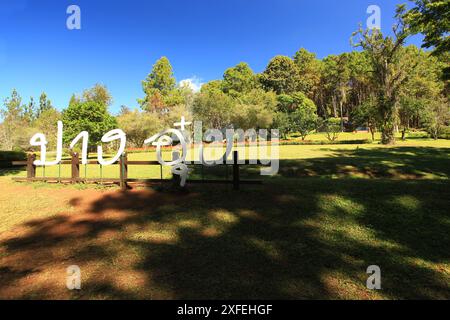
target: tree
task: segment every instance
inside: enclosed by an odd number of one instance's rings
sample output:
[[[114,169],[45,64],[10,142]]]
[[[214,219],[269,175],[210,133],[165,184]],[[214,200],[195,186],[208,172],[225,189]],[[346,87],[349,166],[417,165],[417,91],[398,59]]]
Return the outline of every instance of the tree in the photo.
[[[311,100],[316,96],[319,84],[320,84],[320,77],[322,65],[320,60],[317,59],[315,54],[310,52],[303,48],[302,48],[294,54],[294,62],[298,67],[301,78],[300,81],[300,91],[304,92]]]
[[[16,147],[25,147],[21,141],[23,133],[23,129],[27,127],[27,125],[23,117],[24,106],[22,104],[22,98],[14,88],[10,97],[4,100],[3,108],[1,110],[1,114],[3,118],[2,135],[2,142],[1,140],[2,149],[7,150],[12,150]]]
[[[39,99],[39,108],[37,112],[37,117],[39,117],[41,113],[52,108],[52,106],[51,102],[48,98],[45,92],[42,92]]]
[[[92,88],[84,90],[81,101],[84,102],[94,102],[105,105],[105,106],[109,106],[113,103],[113,99],[112,96],[105,85],[101,84],[95,84]],[[74,101],[73,102],[71,97],[71,103],[77,103],[77,101],[75,97],[73,97]]]
[[[324,73],[327,80],[327,84],[331,100],[331,104],[333,109],[333,116],[336,117],[340,116],[341,120],[341,132],[344,128],[344,115],[345,111],[345,106],[350,88],[350,71],[348,61],[349,63],[349,55],[345,53],[338,56],[334,55],[329,56],[324,59]]]
[[[415,3],[415,7],[408,11],[403,13],[402,16],[405,22],[409,27],[411,33],[421,33],[425,35],[423,43],[423,47],[428,48],[434,47],[434,54],[437,55],[450,51],[450,39],[449,35],[450,29],[450,2],[447,0],[410,0]],[[405,10],[405,5],[400,6],[403,11]]]
[[[204,128],[211,129],[223,129],[231,124],[232,115],[235,109],[235,101],[229,96],[222,92],[216,91],[214,90],[201,93],[195,98],[193,106],[193,113],[196,120],[202,120]]]
[[[337,140],[338,136],[341,131],[341,119],[339,118],[335,118],[331,117],[324,120],[323,125],[324,131],[325,129],[326,136],[329,141],[333,141]]]
[[[94,149],[96,145],[100,144],[102,136],[109,131],[117,127],[117,122],[115,118],[109,114],[106,105],[92,101],[87,101],[75,105],[71,105],[62,112],[62,119],[64,126],[64,139],[65,143],[70,143],[80,132],[85,131],[89,132],[89,138],[90,150]]]
[[[440,80],[442,76],[442,67],[437,57],[432,56],[429,52],[425,52],[414,46],[409,46],[404,49],[404,54],[409,56],[408,60],[412,61],[416,66],[405,83],[400,92],[399,109],[399,122],[403,127],[402,134],[402,138],[405,139],[405,132],[412,126],[419,126],[424,113],[432,101],[436,101],[441,99],[444,87],[444,83]]]
[[[137,100],[143,110],[150,111],[161,111],[161,110],[179,103],[181,97],[177,91],[176,86],[176,80],[173,75],[172,67],[167,57],[161,57],[153,66],[152,71],[142,83],[142,87],[146,97]]]
[[[378,123],[378,115],[376,107],[376,103],[375,99],[367,99],[357,108],[353,110],[352,115],[352,119],[355,126],[367,126],[371,134],[372,140],[373,141],[375,140],[375,136],[376,130]]]
[[[299,132],[303,140],[305,140],[306,136],[310,134],[310,133],[317,128],[318,120],[317,112],[317,108],[313,101],[306,97],[306,95],[300,92],[294,95],[294,99],[296,107],[295,111],[290,116],[292,124],[291,129]]]
[[[35,122],[35,127],[42,133],[46,135],[46,138],[49,144],[47,145],[50,147],[56,147],[56,143],[57,123],[61,118],[61,113],[52,107],[52,108],[46,110],[42,112]]]
[[[292,131],[292,125],[291,121],[290,116],[288,113],[284,112],[276,112],[274,116],[273,127],[274,129],[278,129],[280,133],[281,138],[286,139],[288,134],[288,133]]]
[[[202,86],[200,90],[200,93],[205,93],[214,91],[217,92],[223,92],[223,80],[212,80]]]
[[[75,94],[72,94],[71,98],[69,102],[69,106],[76,105],[82,102],[81,101]]]
[[[232,96],[236,97],[243,93],[249,92],[251,90],[256,87],[256,78],[254,73],[247,63],[242,62],[234,67],[230,68],[226,70],[223,76],[222,90],[226,93]]]
[[[299,69],[292,59],[286,56],[275,56],[269,63],[265,70],[262,74],[260,80],[264,87],[268,90],[272,90],[278,94],[289,94],[295,92],[299,90],[301,86],[301,82],[300,73]]]
[[[232,117],[233,126],[244,130],[251,129],[264,129],[268,128],[272,125],[275,113],[277,103],[276,96],[273,92],[265,92],[261,89],[254,89],[249,92],[241,95],[240,98],[236,98],[236,105]]]
[[[424,120],[423,122],[428,132],[434,139],[438,139],[439,135],[442,133],[444,128],[446,124],[450,119],[450,110],[449,103],[447,99],[442,98],[439,100],[430,101],[428,107],[424,113]]]
[[[408,35],[408,31],[405,26],[402,20],[402,10],[397,11],[397,24],[393,27],[394,37],[384,37],[378,29],[364,31],[361,27],[353,36],[360,34],[360,39],[355,45],[363,48],[367,53],[370,59],[372,70],[372,80],[376,90],[377,104],[377,109],[381,120],[382,144],[395,144],[395,136],[394,132],[397,122],[399,94],[401,90],[408,78],[408,76],[415,67],[403,54],[402,47]]]
[[[30,100],[28,104],[24,106],[23,115],[23,117],[26,123],[30,126],[31,126],[36,119],[36,108],[33,97],[30,97]]]
[[[127,134],[127,138],[133,147],[142,147],[145,140],[158,132],[162,129],[164,129],[164,125],[157,115],[153,113],[140,112],[136,109],[131,111],[131,110],[122,114],[117,117],[118,127],[123,130]]]

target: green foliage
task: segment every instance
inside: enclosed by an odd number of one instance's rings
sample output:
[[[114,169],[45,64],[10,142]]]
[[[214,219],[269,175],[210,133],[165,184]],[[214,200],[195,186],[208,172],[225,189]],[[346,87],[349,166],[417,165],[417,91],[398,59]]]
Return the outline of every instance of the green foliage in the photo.
[[[232,117],[233,125],[237,128],[246,130],[249,129],[262,129],[270,128],[273,122],[275,112],[277,103],[276,96],[273,92],[266,92],[261,89],[254,89],[251,91],[242,95],[236,102],[235,110]]]
[[[0,161],[15,161],[26,160],[27,158],[27,156],[25,152],[21,151],[0,151]]]
[[[31,126],[36,119],[37,113],[36,108],[33,97],[30,97],[30,100],[28,104],[23,107],[24,108],[23,113],[23,118],[27,125]]]
[[[415,7],[408,11],[403,13],[402,16],[412,33],[421,33],[425,35],[422,47],[429,48],[433,47],[436,55],[450,51],[450,40],[449,36],[450,28],[450,1],[446,0],[410,0],[415,3]]]
[[[298,67],[291,58],[284,56],[275,56],[269,63],[265,70],[261,76],[260,80],[263,85],[268,91],[272,90],[278,94],[289,94],[298,91],[301,87],[301,82],[300,71]]]
[[[286,139],[288,134],[288,133],[292,131],[292,125],[290,117],[288,113],[284,112],[276,112],[274,116],[274,119],[273,128],[278,129],[280,133],[280,135],[282,139]]]
[[[376,108],[376,102],[372,99],[367,99],[357,108],[351,114],[353,122],[353,125],[355,128],[361,126],[367,126],[372,134],[372,140],[375,140],[374,135],[377,127],[378,119],[378,114]]]
[[[84,91],[82,95],[82,99],[79,100],[82,102],[94,102],[105,105],[105,106],[109,106],[113,103],[113,99],[112,96],[105,85],[100,84],[96,84],[95,86],[91,88]],[[71,102],[69,104],[77,103],[77,101],[71,98]]]
[[[142,147],[145,140],[158,132],[162,129],[164,129],[164,124],[162,120],[154,113],[140,112],[136,109],[122,114],[117,117],[118,127],[124,131],[127,135],[127,139],[132,147]]]
[[[303,93],[296,93],[294,96],[294,100],[297,107],[294,112],[290,115],[290,119],[292,123],[291,129],[300,133],[303,141],[306,137],[310,133],[317,128],[318,122],[317,108],[312,100],[308,99]]]
[[[411,56],[404,54],[403,45],[408,35],[408,31],[401,18],[402,12],[400,9],[397,14],[398,20],[393,29],[395,37],[384,37],[378,29],[371,30],[363,30],[361,27],[353,36],[359,35],[360,37],[355,46],[360,47],[366,52],[370,60],[372,80],[375,90],[377,101],[376,105],[381,127],[383,144],[391,144],[395,143],[395,137],[394,132],[397,121],[397,108],[401,90],[404,88],[409,76],[416,66]]]
[[[74,105],[72,105],[63,111],[62,118],[64,126],[64,143],[70,143],[80,132],[85,131],[89,132],[89,145],[91,149],[101,143],[101,137],[109,131],[117,127],[117,122],[115,118],[109,114],[106,105],[91,101],[87,101]]]
[[[430,106],[425,110],[423,122],[428,132],[434,139],[438,139],[438,138],[444,131],[445,126],[450,120],[450,105],[446,99],[440,99],[442,100],[429,101]]]
[[[256,78],[254,73],[247,63],[242,62],[234,67],[227,69],[223,75],[222,90],[226,93],[232,96],[236,97],[243,93],[249,92],[251,90],[256,87]]]
[[[278,109],[280,112],[287,113],[293,112],[295,108],[293,96],[285,94],[279,94],[281,95],[277,95]]]
[[[0,145],[1,149],[9,151],[19,148],[26,148],[23,137],[24,132],[27,127],[27,122],[24,118],[24,107],[22,104],[22,98],[14,88],[11,94],[11,96],[5,99],[1,110],[1,114],[3,121],[0,132]]]
[[[234,111],[235,102],[232,97],[220,91],[210,90],[199,94],[194,101],[193,108],[193,112],[195,119],[203,122],[203,127],[210,129],[222,129],[228,126],[232,123],[231,119]]]
[[[52,108],[52,106],[51,102],[47,97],[46,93],[44,92],[42,92],[39,99],[39,106],[36,117],[39,117],[41,113],[42,113],[47,110]]]
[[[173,75],[172,67],[167,57],[161,57],[153,66],[151,73],[147,76],[146,80],[142,81],[142,87],[146,97],[137,100],[143,110],[148,111],[153,111],[164,112],[165,109],[183,102],[183,98],[176,86],[176,81]]]
[[[315,54],[307,51],[306,49],[302,48],[294,54],[294,62],[298,67],[300,75],[299,90],[307,94],[308,97],[313,97],[317,90],[320,83],[320,77],[321,73],[322,65],[321,61],[317,59]]]
[[[215,92],[223,92],[223,80],[213,80],[203,85],[200,90],[201,93],[205,93],[214,91]]]
[[[44,133],[49,144],[48,145],[49,148],[56,147],[57,122],[61,119],[61,113],[52,107],[52,108],[46,110],[41,113],[35,122],[35,127],[39,132]]]
[[[323,122],[322,127],[326,134],[326,136],[329,141],[333,141],[337,140],[338,136],[341,131],[341,119],[339,118],[333,118],[332,117],[325,119]]]

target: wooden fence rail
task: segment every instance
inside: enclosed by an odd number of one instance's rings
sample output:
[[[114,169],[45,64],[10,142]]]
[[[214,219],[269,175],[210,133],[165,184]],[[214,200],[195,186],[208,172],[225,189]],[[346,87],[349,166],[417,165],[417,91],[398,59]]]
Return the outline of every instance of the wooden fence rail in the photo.
[[[78,153],[71,153],[71,160],[67,160],[61,161],[59,165],[66,164],[71,164],[71,178],[51,177],[36,177],[36,166],[33,162],[37,159],[35,154],[29,154],[26,161],[13,161],[13,166],[26,166],[27,170],[27,177],[14,177],[13,181],[24,182],[40,181],[47,182],[70,183],[90,183],[113,184],[119,184],[123,191],[129,188],[128,183],[143,184],[148,184],[158,182],[162,182],[168,179],[163,179],[162,165],[157,161],[129,161],[126,153],[122,154],[119,160],[113,164],[119,164],[119,179],[109,178],[94,178],[80,177],[80,161]],[[255,184],[262,184],[262,180],[244,180],[240,179],[240,166],[244,165],[257,163],[257,161],[247,160],[239,164],[238,151],[233,151],[233,171],[232,180],[208,179],[203,179],[203,164],[198,164],[194,163],[190,165],[202,166],[202,180],[188,180],[187,183],[195,183],[232,184],[234,190],[239,190],[240,185]],[[128,178],[128,165],[156,165],[160,166],[160,179],[140,179]],[[101,165],[97,160],[89,160],[87,164]],[[174,159],[178,156],[176,152],[173,153]],[[174,179],[178,182],[178,177],[174,175]]]

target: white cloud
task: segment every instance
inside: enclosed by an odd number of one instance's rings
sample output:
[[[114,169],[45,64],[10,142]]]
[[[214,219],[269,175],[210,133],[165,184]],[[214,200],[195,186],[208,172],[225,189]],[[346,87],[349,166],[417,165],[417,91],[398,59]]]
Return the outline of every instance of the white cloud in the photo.
[[[187,86],[193,90],[195,92],[199,92],[201,88],[201,87],[204,83],[198,78],[194,76],[195,77],[185,79],[180,81],[179,84],[180,88],[182,86]]]

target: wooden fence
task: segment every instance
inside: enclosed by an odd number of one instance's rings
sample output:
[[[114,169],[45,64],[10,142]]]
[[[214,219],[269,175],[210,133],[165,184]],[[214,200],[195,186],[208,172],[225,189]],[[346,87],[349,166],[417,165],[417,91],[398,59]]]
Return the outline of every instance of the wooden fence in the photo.
[[[37,181],[63,183],[89,183],[112,184],[119,184],[122,190],[128,189],[130,184],[136,184],[140,185],[144,184],[161,183],[169,180],[163,178],[163,174],[162,165],[157,161],[129,161],[125,152],[115,164],[119,164],[119,178],[94,178],[80,177],[80,161],[78,153],[71,153],[71,160],[65,160],[60,162],[59,167],[59,177],[45,177],[36,177],[36,169],[37,167],[34,163],[36,156],[35,154],[29,154],[26,161],[13,161],[13,166],[26,166],[27,177],[14,177],[13,180],[20,182],[30,182]],[[240,178],[240,166],[256,163],[258,161],[245,160],[244,163],[238,160],[238,151],[233,151],[233,163],[231,165],[233,169],[232,180],[224,179],[204,179],[202,173],[202,179],[191,180],[187,180],[187,183],[199,183],[232,184],[234,190],[240,190],[240,185],[247,184],[262,184],[262,180],[244,180]],[[151,165],[160,166],[160,179],[138,179],[128,178],[128,165]],[[66,178],[61,177],[61,164],[71,164],[71,178]],[[89,160],[86,164],[96,165],[100,165],[97,160]],[[194,166],[202,166],[201,171],[203,173],[203,164],[199,164],[193,163]],[[179,181],[179,177],[175,175],[172,180]],[[178,153],[174,151],[173,158],[177,157]],[[227,166],[230,164],[223,164]]]

